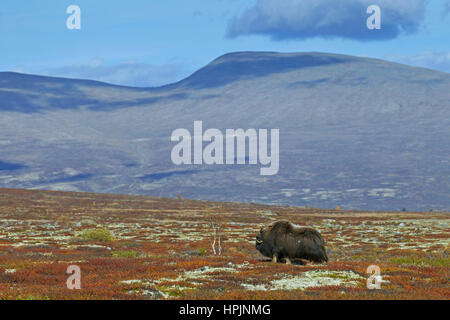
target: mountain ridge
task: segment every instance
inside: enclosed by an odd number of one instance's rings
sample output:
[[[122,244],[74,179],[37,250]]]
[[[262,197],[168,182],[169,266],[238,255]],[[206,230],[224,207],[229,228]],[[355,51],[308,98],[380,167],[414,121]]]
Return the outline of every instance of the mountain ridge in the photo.
[[[85,82],[101,86],[111,86],[121,88],[141,90],[159,90],[165,88],[174,86],[189,79],[202,69],[206,69],[219,63],[234,62],[237,57],[252,59],[264,57],[280,57],[284,56],[287,57],[291,56],[296,57],[309,56],[322,57],[324,56],[345,59],[350,59],[357,61],[385,63],[421,70],[424,70],[450,75],[449,73],[443,71],[422,67],[416,66],[375,58],[349,55],[345,54],[338,54],[326,52],[318,52],[314,51],[308,52],[287,52],[265,51],[237,51],[224,54],[214,59],[201,68],[181,80],[159,86],[149,87],[139,87],[116,84],[97,80],[80,78],[74,78],[59,76],[55,76],[36,74],[32,74],[10,71],[0,71],[0,81],[4,81],[5,76],[12,75],[23,78],[28,76],[38,78],[42,80],[75,81],[82,83]]]

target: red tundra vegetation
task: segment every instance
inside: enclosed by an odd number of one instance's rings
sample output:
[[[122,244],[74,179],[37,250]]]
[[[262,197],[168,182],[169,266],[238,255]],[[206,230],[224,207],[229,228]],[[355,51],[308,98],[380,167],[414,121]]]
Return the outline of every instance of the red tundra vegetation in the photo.
[[[449,226],[450,214],[434,212],[368,212],[273,206],[250,204],[222,203],[135,196],[0,189],[0,299],[449,299]],[[277,220],[288,220],[298,225],[313,227],[319,231],[325,240],[329,260],[327,264],[288,265],[281,263],[273,263],[255,250],[255,238],[262,224]],[[68,290],[66,283],[69,276],[66,271],[73,264],[81,269],[81,289]],[[368,290],[367,285],[367,269],[371,264],[380,268],[379,289]]]

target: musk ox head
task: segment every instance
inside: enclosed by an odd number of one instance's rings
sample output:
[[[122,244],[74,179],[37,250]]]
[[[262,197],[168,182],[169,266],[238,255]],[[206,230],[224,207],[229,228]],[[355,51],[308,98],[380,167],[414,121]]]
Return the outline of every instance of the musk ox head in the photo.
[[[303,259],[315,262],[327,262],[328,259],[325,248],[325,242],[319,232],[314,229],[305,227],[298,227],[287,221],[276,221],[262,227],[256,237],[256,249],[265,256],[272,258],[274,262],[284,259],[289,263],[294,259]]]

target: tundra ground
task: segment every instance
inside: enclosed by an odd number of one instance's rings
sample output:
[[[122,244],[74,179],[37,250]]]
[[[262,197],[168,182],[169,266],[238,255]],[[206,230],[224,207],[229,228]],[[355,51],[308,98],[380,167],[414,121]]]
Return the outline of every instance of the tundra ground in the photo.
[[[0,189],[0,299],[450,299],[449,277],[450,261],[449,255],[450,213],[426,212],[366,212],[313,209],[248,204],[222,203],[134,196]],[[284,218],[302,226],[310,226],[319,230],[327,242],[329,264],[286,265],[281,263],[275,264],[256,251],[254,241],[261,224]],[[69,276],[66,272],[69,265],[78,265],[81,271],[81,290],[69,290],[65,282]],[[367,268],[371,265],[379,266],[382,278],[381,289],[368,290],[367,285]],[[214,236],[215,240],[215,255],[213,249]]]

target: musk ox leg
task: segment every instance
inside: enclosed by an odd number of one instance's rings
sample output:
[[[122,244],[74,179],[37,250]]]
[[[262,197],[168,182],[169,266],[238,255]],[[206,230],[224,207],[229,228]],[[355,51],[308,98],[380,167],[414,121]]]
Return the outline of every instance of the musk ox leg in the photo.
[[[286,264],[290,264],[289,265],[291,264],[291,260],[287,257],[285,258]]]
[[[277,260],[277,255],[274,254],[272,260],[273,263],[277,263],[277,262],[278,258]]]

